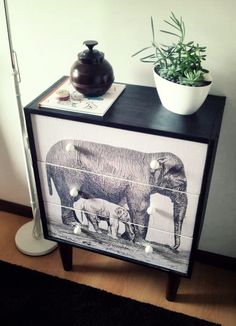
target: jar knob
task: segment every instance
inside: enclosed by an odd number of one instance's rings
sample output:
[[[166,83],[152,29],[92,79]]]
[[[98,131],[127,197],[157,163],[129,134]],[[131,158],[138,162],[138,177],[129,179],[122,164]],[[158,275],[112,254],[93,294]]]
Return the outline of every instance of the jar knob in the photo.
[[[88,47],[90,51],[93,51],[93,47],[97,45],[99,43],[97,41],[93,40],[86,40],[88,41],[84,41],[84,43],[82,44],[84,44]]]

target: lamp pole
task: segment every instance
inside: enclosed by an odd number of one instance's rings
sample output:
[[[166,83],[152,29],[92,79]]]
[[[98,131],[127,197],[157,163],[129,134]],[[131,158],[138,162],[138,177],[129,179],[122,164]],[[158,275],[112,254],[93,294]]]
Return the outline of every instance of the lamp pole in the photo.
[[[29,190],[30,198],[30,202],[32,210],[33,216],[33,220],[27,223],[20,228],[17,232],[15,238],[16,248],[17,246],[18,250],[27,255],[34,256],[39,256],[44,255],[54,250],[58,245],[54,242],[44,239],[42,230],[39,207],[35,181],[33,172],[31,156],[28,143],[28,138],[21,99],[20,89],[19,85],[21,81],[19,68],[17,59],[17,55],[13,47],[9,15],[8,5],[7,0],[4,0],[4,7],[6,24],[7,30],[8,42],[10,53],[11,63],[14,80],[15,92],[20,123],[21,132],[24,151],[24,155],[26,170],[27,181]]]

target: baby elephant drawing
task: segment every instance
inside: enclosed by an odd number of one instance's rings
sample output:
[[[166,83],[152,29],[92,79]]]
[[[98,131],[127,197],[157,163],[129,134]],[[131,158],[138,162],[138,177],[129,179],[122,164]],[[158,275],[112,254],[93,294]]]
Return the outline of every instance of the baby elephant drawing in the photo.
[[[119,227],[119,221],[124,223],[126,231],[129,235],[131,240],[133,240],[135,235],[131,224],[131,220],[129,212],[125,208],[102,199],[96,198],[92,198],[90,199],[82,199],[74,204],[74,208],[83,211],[88,221],[90,221],[94,228],[97,233],[102,233],[99,227],[99,222],[102,220],[106,221],[108,225],[108,235],[117,240],[118,231]]]

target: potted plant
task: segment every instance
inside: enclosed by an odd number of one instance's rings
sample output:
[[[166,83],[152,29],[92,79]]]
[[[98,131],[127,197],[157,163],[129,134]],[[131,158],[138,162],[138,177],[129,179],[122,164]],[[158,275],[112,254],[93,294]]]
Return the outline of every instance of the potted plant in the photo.
[[[165,20],[163,21],[170,26],[172,30],[161,30],[161,32],[169,34],[177,38],[177,42],[170,45],[165,45],[157,43],[155,37],[155,33],[153,20],[151,16],[152,41],[150,46],[144,48],[132,55],[134,56],[148,50],[153,49],[152,53],[145,56],[140,59],[143,62],[150,62],[154,63],[153,73],[157,91],[163,106],[170,111],[180,114],[187,115],[196,112],[201,106],[205,100],[209,92],[212,82],[208,71],[202,67],[202,61],[204,61],[206,57],[206,47],[199,46],[192,41],[185,43],[185,25],[181,17],[179,20],[172,12],[169,21]]]

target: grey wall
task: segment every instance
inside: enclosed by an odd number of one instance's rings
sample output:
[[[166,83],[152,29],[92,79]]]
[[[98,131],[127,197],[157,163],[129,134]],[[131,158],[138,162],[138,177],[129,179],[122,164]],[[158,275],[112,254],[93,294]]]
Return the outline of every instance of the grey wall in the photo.
[[[163,28],[163,20],[169,17],[171,9],[178,16],[183,16],[187,29],[187,39],[196,41],[208,47],[206,67],[211,71],[214,82],[211,93],[218,95],[227,95],[226,109],[223,122],[205,221],[200,243],[200,249],[229,256],[236,257],[236,228],[235,224],[236,206],[236,189],[235,185],[236,177],[235,167],[236,153],[235,145],[236,131],[236,97],[235,93],[236,65],[236,44],[235,40],[236,24],[235,16],[236,4],[234,0],[196,0],[149,0],[145,1],[125,0],[92,0],[87,2],[79,0],[58,1],[54,0],[29,1],[8,0],[14,45],[18,55],[22,78],[21,89],[22,101],[25,105],[61,76],[69,74],[70,67],[75,60],[78,53],[84,48],[82,44],[85,39],[95,39],[99,41],[99,49],[103,51],[113,67],[117,81],[142,85],[154,86],[151,69],[151,65],[142,64],[136,59],[131,58],[131,54],[150,43],[151,38],[149,22],[149,18],[152,14],[158,28]],[[0,198],[19,203],[29,205],[29,200],[17,109],[11,71],[3,7],[2,1],[0,7],[0,32],[1,36],[0,51]],[[164,41],[162,36],[160,40]]]

